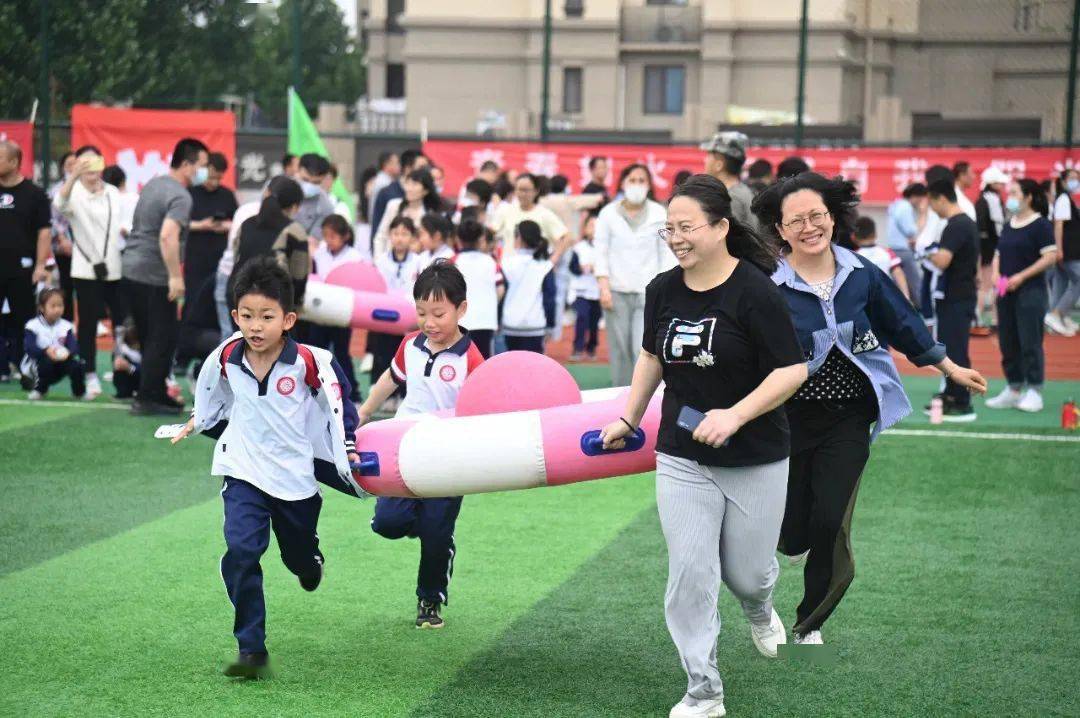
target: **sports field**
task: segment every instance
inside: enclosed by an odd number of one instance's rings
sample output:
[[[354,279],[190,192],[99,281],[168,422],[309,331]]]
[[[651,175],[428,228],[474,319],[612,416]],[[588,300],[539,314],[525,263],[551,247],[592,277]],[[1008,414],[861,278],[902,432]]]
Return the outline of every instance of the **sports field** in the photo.
[[[368,527],[373,505],[328,491],[320,526],[327,578],[315,594],[304,593],[271,549],[264,560],[270,650],[277,674],[272,681],[237,683],[220,676],[220,666],[235,653],[230,610],[216,565],[222,551],[220,481],[208,476],[212,442],[199,438],[174,447],[151,437],[158,420],[134,418],[104,399],[89,405],[72,404],[64,383],[45,402],[29,406],[15,385],[0,385],[0,647],[0,715],[9,716],[575,716],[664,716],[683,693],[686,680],[664,627],[662,604],[667,562],[649,475],[543,490],[467,497],[458,523],[456,572],[444,631],[414,630],[416,542],[381,540]],[[1080,714],[1080,436],[1056,429],[1062,399],[1080,391],[1080,382],[1060,380],[1047,384],[1047,410],[1038,416],[980,410],[978,422],[945,430],[979,433],[982,438],[945,436],[918,415],[875,444],[853,524],[858,577],[825,631],[840,656],[834,666],[762,658],[755,652],[738,605],[724,592],[719,656],[730,716],[1075,716]],[[800,572],[783,561],[776,605],[789,628],[800,587]],[[607,367],[594,364],[573,369],[583,388],[604,385]],[[913,400],[923,403],[937,384],[933,378],[907,378]],[[984,437],[1016,433],[1048,439]]]

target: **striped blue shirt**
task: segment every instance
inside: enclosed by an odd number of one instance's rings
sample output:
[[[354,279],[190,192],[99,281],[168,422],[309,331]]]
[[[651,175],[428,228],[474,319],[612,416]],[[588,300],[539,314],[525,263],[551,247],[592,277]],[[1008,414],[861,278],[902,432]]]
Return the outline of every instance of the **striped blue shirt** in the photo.
[[[868,260],[843,248],[832,245],[837,271],[830,298],[826,300],[820,298],[786,261],[782,259],[772,278],[782,291],[789,305],[797,334],[807,360],[810,376],[819,370],[834,346],[867,376],[874,390],[879,410],[871,439],[909,414],[911,406],[888,348],[892,344],[918,366],[936,365],[946,357],[944,345],[935,341],[919,315],[889,277]]]

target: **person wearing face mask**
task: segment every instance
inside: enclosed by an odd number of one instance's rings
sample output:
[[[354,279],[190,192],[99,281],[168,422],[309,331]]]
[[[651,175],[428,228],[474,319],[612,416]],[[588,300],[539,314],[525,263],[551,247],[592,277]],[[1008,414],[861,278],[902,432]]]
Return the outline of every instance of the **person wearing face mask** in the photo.
[[[226,288],[226,296],[233,297],[233,284],[240,269],[253,258],[270,255],[275,257],[280,265],[287,270],[293,281],[293,293],[298,307],[302,305],[307,278],[311,274],[313,265],[307,230],[296,219],[301,209],[304,196],[300,183],[282,175],[272,179],[268,186],[267,196],[262,200],[258,213],[244,222],[240,229],[234,251],[235,260],[232,273]]]
[[[1080,214],[1073,197],[1080,193],[1080,173],[1077,169],[1071,168],[1063,171],[1056,180],[1057,197],[1054,204],[1053,217],[1054,240],[1057,252],[1057,264],[1052,270],[1050,310],[1045,317],[1045,325],[1056,333],[1067,337],[1075,336],[1080,327],[1069,315],[1080,298]]]
[[[667,213],[663,206],[652,199],[652,178],[647,166],[635,162],[621,171],[618,185],[623,197],[608,204],[600,212],[596,222],[594,240],[595,274],[600,290],[600,303],[604,312],[613,386],[624,386],[630,383],[641,342],[644,320],[646,286],[658,274],[676,265],[676,258],[658,233],[665,221]]]
[[[1002,196],[1009,179],[998,167],[990,166],[982,172],[980,179],[982,191],[974,206],[980,237],[979,300],[977,310],[978,325],[981,331],[972,332],[988,336],[990,326],[997,325],[995,304],[996,290],[993,285],[993,266],[998,240],[1005,223],[1005,215]]]
[[[85,364],[86,400],[92,400],[103,392],[96,371],[96,332],[98,321],[106,317],[106,306],[114,331],[122,326],[127,314],[120,288],[121,271],[120,194],[117,188],[103,181],[104,158],[96,147],[86,145],[75,152],[76,160],[72,173],[60,187],[53,200],[54,207],[68,220],[74,249],[71,270],[77,302],[77,336],[80,356]]]
[[[334,203],[323,189],[322,184],[331,171],[331,165],[327,159],[314,153],[301,155],[296,177],[303,194],[303,200],[295,219],[304,229],[308,237],[313,238],[313,252],[322,238],[321,226],[324,219],[334,213],[335,209]]]
[[[750,624],[750,636],[759,653],[775,659],[779,643],[786,643],[785,629],[773,605],[773,590],[779,571],[775,551],[783,517],[789,453],[789,434],[782,404],[806,379],[807,369],[784,299],[768,275],[776,267],[776,251],[735,218],[727,188],[715,178],[701,173],[688,179],[674,192],[659,232],[679,264],[648,281],[639,354],[623,415],[601,430],[605,448],[618,449],[639,423],[662,379],[665,385],[656,448],[656,503],[668,551],[668,579],[664,606],[667,625],[687,675],[687,693],[669,712],[671,718],[713,718],[724,715],[724,689],[717,663],[718,601],[721,582],[734,594]]]
[[[955,385],[972,392],[985,393],[987,383],[976,370],[959,367],[946,356],[946,348],[932,337],[919,314],[890,278],[869,260],[834,243],[852,225],[859,199],[853,183],[808,172],[776,183],[756,198],[752,209],[780,247],[783,254],[773,278],[786,300],[809,371],[809,378],[785,404],[791,435],[791,456],[786,505],[779,548],[786,555],[806,558],[803,597],[796,610],[795,643],[822,644],[821,627],[838,605],[855,575],[850,524],[861,475],[875,437],[912,411],[887,345],[899,351],[917,366],[934,366]],[[951,188],[951,177],[946,177],[944,187]]]
[[[1045,194],[1035,180],[1025,178],[1011,183],[1005,207],[1013,216],[1002,230],[999,240],[994,286],[1002,284],[997,301],[998,335],[1004,373],[1008,384],[999,395],[986,401],[986,407],[993,409],[1015,408],[1027,412],[1037,412],[1043,409],[1041,390],[1044,378],[1043,326],[1048,304],[1047,288],[1042,274],[1056,264],[1057,254],[1052,225],[1046,217],[1049,209]]]
[[[180,248],[189,226],[192,202],[188,187],[201,185],[208,176],[208,149],[198,139],[186,138],[179,141],[173,150],[168,173],[150,180],[142,189],[135,210],[132,227],[122,254],[122,281],[126,301],[143,344],[142,363],[138,396],[132,407],[132,414],[178,414],[183,412],[183,402],[172,399],[166,392],[166,380],[171,369],[178,335],[177,302],[185,296],[185,285],[181,271]]]

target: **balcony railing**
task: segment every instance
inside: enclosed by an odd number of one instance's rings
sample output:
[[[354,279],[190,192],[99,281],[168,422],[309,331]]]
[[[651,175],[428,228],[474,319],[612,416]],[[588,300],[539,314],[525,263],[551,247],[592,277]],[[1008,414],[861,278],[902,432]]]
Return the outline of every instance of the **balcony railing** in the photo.
[[[684,44],[700,42],[702,31],[702,16],[701,7],[697,5],[658,5],[639,7],[622,7],[620,29],[622,42],[636,44]]]

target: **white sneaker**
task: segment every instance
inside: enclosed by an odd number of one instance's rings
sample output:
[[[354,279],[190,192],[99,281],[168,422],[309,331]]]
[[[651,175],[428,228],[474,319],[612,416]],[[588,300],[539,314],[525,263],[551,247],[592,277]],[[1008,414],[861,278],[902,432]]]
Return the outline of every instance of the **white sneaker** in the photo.
[[[804,635],[795,634],[794,639],[794,643],[798,645],[823,645],[823,639],[820,630],[815,630],[809,632]]]
[[[1032,388],[1028,388],[1024,393],[1016,405],[1016,408],[1022,411],[1033,413],[1042,411],[1044,407],[1043,399],[1038,391]]]
[[[669,718],[722,718],[726,713],[722,698],[716,699],[698,700],[692,705],[686,701],[694,699],[685,698],[674,706],[669,713]]]
[[[1076,333],[1080,332],[1080,324],[1076,323],[1070,316],[1066,315],[1061,318],[1064,324],[1071,332]]]
[[[97,337],[104,337],[109,335],[109,330],[107,326],[102,322],[100,320],[97,324],[96,333]]]
[[[751,636],[756,647],[763,656],[770,658],[776,658],[778,645],[786,643],[786,635],[783,623],[774,608],[772,612],[770,623],[762,628],[751,623]]]
[[[99,379],[95,376],[91,377],[88,377],[86,381],[86,390],[83,399],[86,401],[93,401],[102,394],[102,388]]]
[[[28,400],[33,401],[37,401],[43,399],[43,394],[37,390],[33,390],[27,396]]]
[[[788,557],[789,564],[793,566],[798,566],[804,564],[808,556],[810,550],[808,550],[800,554]]]
[[[1075,336],[1075,330],[1070,330],[1069,328],[1058,315],[1052,312],[1048,312],[1044,317],[1044,323],[1046,327],[1056,334],[1068,337]]]
[[[985,401],[986,408],[997,409],[1003,409],[1016,408],[1019,403],[1021,398],[1021,393],[1007,386],[999,395]]]

